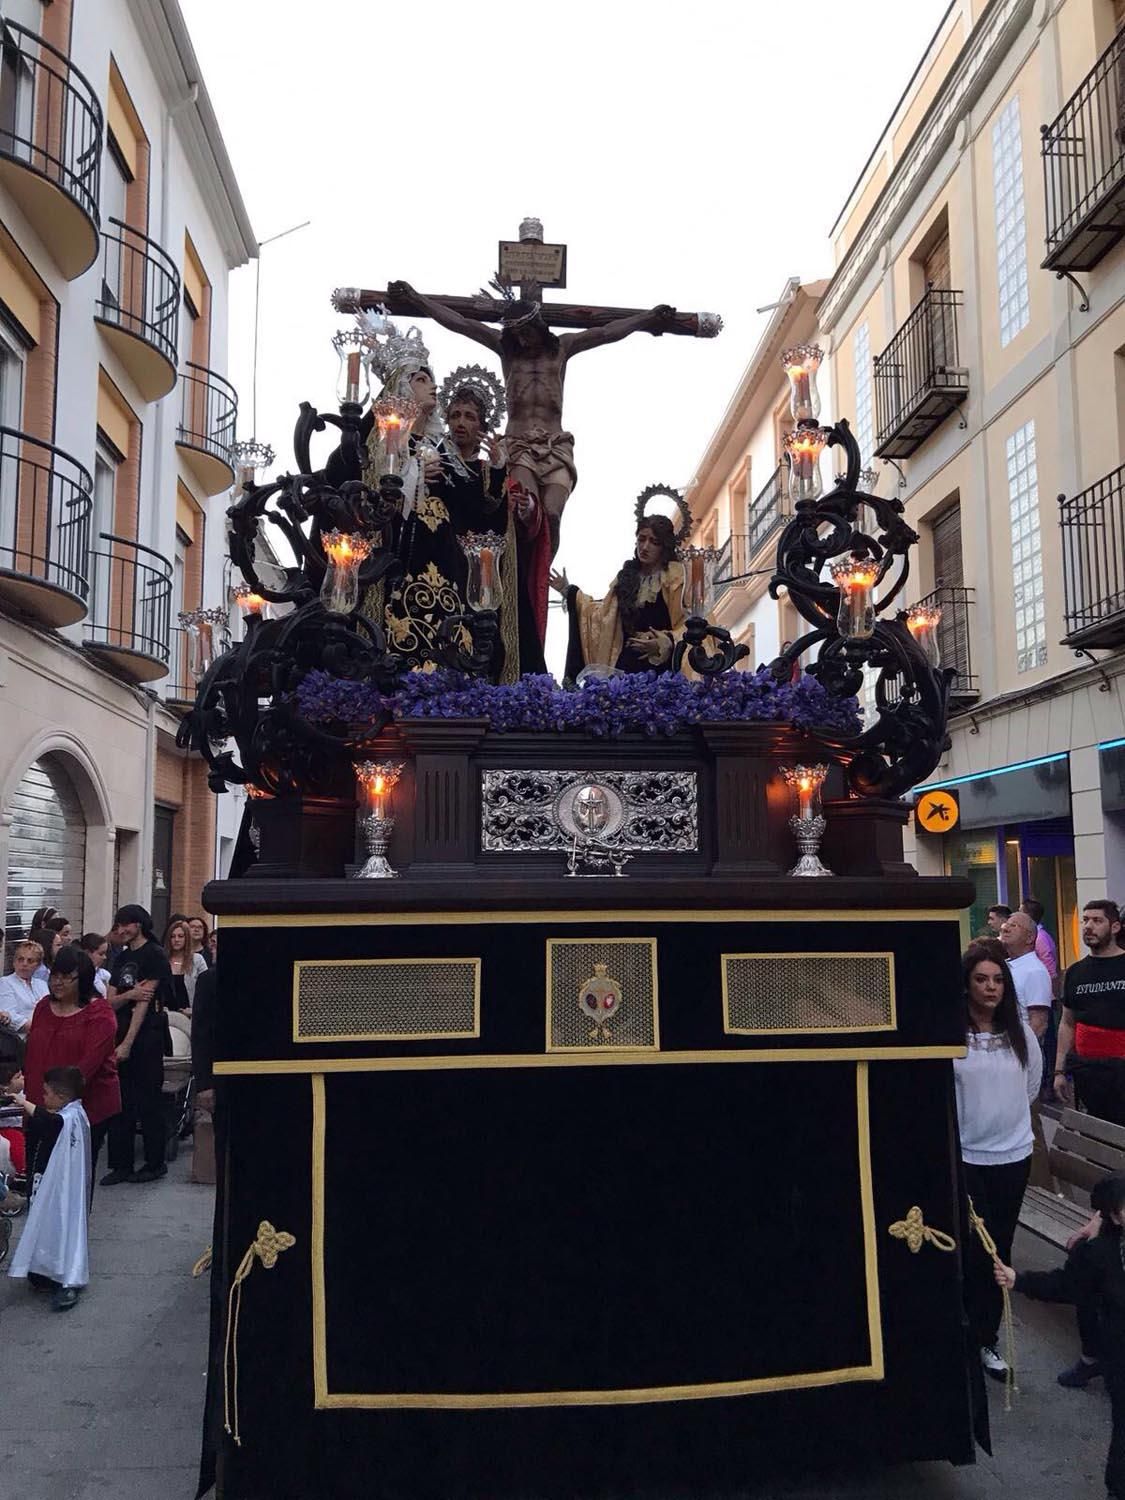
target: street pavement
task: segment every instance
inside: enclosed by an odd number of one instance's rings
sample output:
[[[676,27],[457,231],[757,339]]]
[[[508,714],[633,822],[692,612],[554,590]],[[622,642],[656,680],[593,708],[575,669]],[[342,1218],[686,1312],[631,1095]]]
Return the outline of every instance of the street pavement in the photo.
[[[57,1315],[22,1283],[0,1275],[0,1495],[17,1500],[192,1500],[195,1490],[206,1363],[207,1280],[192,1280],[191,1266],[210,1242],[213,1191],[189,1183],[187,1153],[160,1184],[98,1189],[91,1226],[91,1286],[74,1311]],[[745,1500],[1037,1500],[1104,1500],[1101,1476],[1109,1430],[1109,1406],[1100,1381],[1082,1393],[1060,1389],[1054,1375],[1077,1355],[1071,1310],[1014,1300],[1021,1388],[1010,1414],[1004,1414],[1002,1388],[990,1385],[995,1453],[962,1470],[938,1463],[851,1474],[795,1474],[745,1490]],[[1044,1269],[1059,1261],[1055,1250],[1020,1231],[1016,1246],[1016,1265]]]

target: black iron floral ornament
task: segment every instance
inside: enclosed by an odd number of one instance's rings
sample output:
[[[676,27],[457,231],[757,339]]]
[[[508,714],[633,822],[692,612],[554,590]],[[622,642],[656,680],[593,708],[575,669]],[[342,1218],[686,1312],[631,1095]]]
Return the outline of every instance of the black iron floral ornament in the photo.
[[[904,617],[881,618],[901,593],[909,576],[909,553],[919,536],[904,520],[902,502],[858,490],[861,455],[848,423],[842,420],[828,431],[827,446],[843,448],[847,465],[830,494],[794,504],[794,514],[780,538],[775,571],[768,588],[775,599],[783,588],[812,629],[795,641],[770,665],[779,680],[787,680],[803,654],[819,646],[816,659],[807,669],[833,697],[849,698],[862,692],[865,667],[878,670],[875,686],[876,719],[868,728],[846,736],[826,730],[818,736],[845,759],[850,790],[861,797],[897,798],[931,774],[950,743],[946,729],[953,668],[935,666],[907,627]],[[871,589],[863,624],[853,631],[840,625],[842,586],[823,578],[836,559],[855,566]]]

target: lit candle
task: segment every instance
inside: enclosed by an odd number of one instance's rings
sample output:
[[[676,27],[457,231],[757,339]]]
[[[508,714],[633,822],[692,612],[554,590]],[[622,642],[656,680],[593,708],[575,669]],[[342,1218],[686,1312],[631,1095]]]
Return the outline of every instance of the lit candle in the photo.
[[[785,781],[796,800],[797,808],[796,817],[803,822],[807,822],[819,815],[821,790],[829,768],[824,764],[781,767]]]
[[[241,583],[231,587],[231,597],[237,605],[243,612],[244,617],[261,616],[265,610],[267,601],[257,593],[246,583]]]
[[[940,606],[918,604],[913,606],[907,611],[905,621],[907,628],[922,649],[931,665],[936,668],[940,666],[940,643],[938,637],[938,630],[942,617],[942,610]]]
[[[841,634],[846,638],[856,640],[869,638],[874,633],[875,617],[872,592],[879,575],[878,564],[870,558],[853,555],[833,563],[830,569],[832,579],[841,594],[837,623]]]
[[[335,530],[321,534],[321,543],[327,562],[327,566],[321,590],[321,598],[326,610],[336,614],[349,614],[357,608],[359,600],[359,566],[369,557],[373,544],[371,538],[361,533],[345,533]]]
[[[829,435],[826,429],[818,427],[800,427],[786,435],[783,446],[789,460],[789,497],[795,503],[815,501],[822,492],[822,486],[819,461]]]

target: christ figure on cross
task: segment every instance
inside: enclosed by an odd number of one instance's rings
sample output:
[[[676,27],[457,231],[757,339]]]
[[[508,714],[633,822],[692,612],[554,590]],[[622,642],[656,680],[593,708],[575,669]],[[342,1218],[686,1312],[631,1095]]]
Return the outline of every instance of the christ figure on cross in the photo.
[[[624,339],[634,333],[677,331],[675,310],[667,304],[559,336],[552,332],[539,302],[512,301],[504,305],[500,331],[462,314],[439,299],[420,293],[403,280],[390,283],[387,292],[396,311],[428,317],[447,329],[477,341],[499,356],[504,374],[509,418],[505,435],[510,479],[542,504],[550,530],[551,554],[558,548],[560,517],[577,478],[573,454],[573,434],[562,430],[563,392],[567,361],[576,354]]]

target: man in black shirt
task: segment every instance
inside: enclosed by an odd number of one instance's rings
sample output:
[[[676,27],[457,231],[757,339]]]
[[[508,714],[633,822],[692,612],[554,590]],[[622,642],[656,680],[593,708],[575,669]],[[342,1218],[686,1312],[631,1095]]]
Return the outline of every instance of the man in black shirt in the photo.
[[[1054,1090],[1058,1099],[1069,1103],[1067,1073],[1072,1078],[1079,1097],[1091,1115],[1125,1126],[1125,950],[1121,945],[1121,919],[1117,904],[1106,899],[1088,902],[1082,912],[1082,935],[1090,955],[1066,970],[1062,1017],[1059,1029],[1057,1057],[1065,1063],[1054,1073]]]
[[[132,903],[121,908],[114,917],[113,938],[124,946],[111,972],[106,997],[117,1013],[117,1056],[123,1109],[110,1123],[108,1133],[108,1172],[100,1181],[104,1187],[126,1182],[147,1183],[166,1175],[165,1153],[166,1141],[162,1094],[167,1004],[174,997],[171,969],[165,952],[154,939],[150,914],[142,907]],[[134,1170],[135,1137],[138,1121],[142,1135],[145,1162],[139,1171]]]

